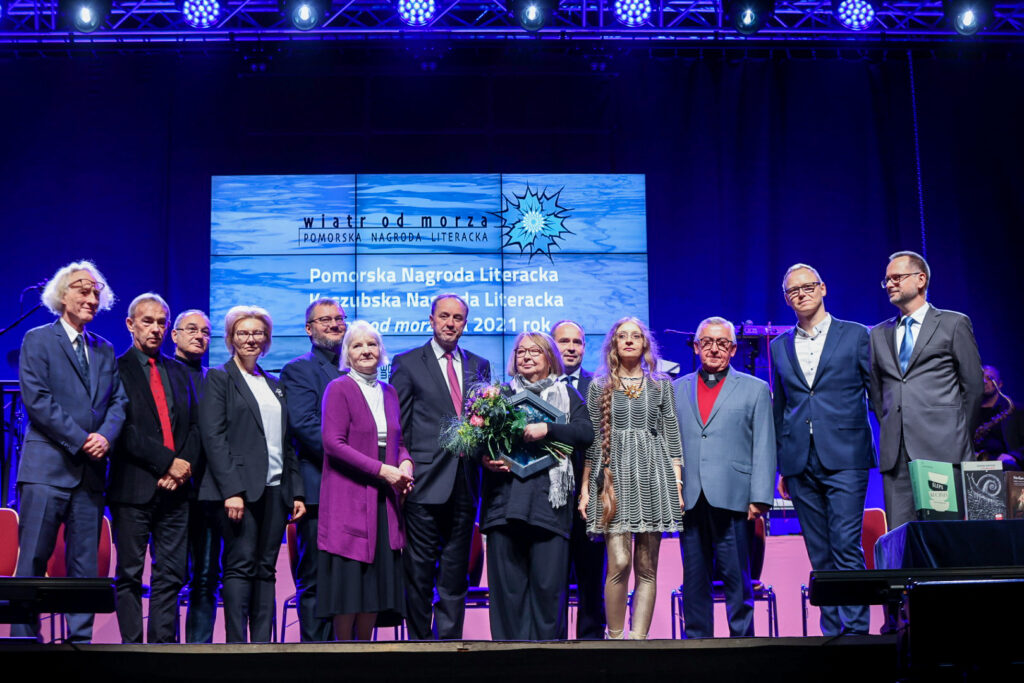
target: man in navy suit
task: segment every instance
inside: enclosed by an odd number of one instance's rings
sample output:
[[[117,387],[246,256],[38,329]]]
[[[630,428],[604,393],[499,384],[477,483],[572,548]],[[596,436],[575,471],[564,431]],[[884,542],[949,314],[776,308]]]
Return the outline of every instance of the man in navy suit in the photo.
[[[491,381],[489,361],[457,347],[468,318],[468,304],[455,294],[441,294],[433,301],[429,321],[434,334],[426,345],[395,356],[391,381],[400,398],[403,438],[415,463],[416,485],[405,504],[406,546],[403,556],[407,595],[407,622],[412,639],[456,639],[462,638],[468,580],[468,564],[480,490],[481,472],[479,462],[443,451],[438,443],[442,426],[462,412],[464,397],[475,383]],[[439,600],[432,610],[435,583]]]
[[[570,584],[573,577],[577,586],[577,602],[576,639],[603,639],[606,625],[604,605],[605,553],[604,543],[591,541],[586,534],[586,523],[576,510],[570,540]],[[586,346],[585,334],[581,324],[571,320],[561,320],[552,327],[551,334],[559,349],[565,368],[565,381],[578,391],[585,402],[593,374],[581,368]],[[582,479],[583,462],[574,463],[577,492]]]
[[[169,308],[161,296],[151,292],[140,295],[131,302],[126,323],[134,344],[118,360],[118,368],[128,399],[124,426],[111,454],[110,482],[108,491],[117,556],[116,584],[118,622],[123,643],[142,643],[142,583],[147,547],[153,548],[147,635],[148,643],[172,643],[176,640],[177,598],[186,578],[189,489],[193,488],[191,477],[199,454],[198,401],[193,383],[184,367],[160,352],[170,317]]]
[[[753,636],[753,600],[749,551],[751,521],[767,512],[774,499],[773,488],[776,466],[775,437],[768,383],[730,367],[730,361],[736,352],[735,326],[723,318],[711,317],[699,323],[694,349],[702,361],[699,371],[675,380],[676,408],[684,452],[683,487],[686,515],[682,541],[684,560],[684,614],[686,638],[701,638],[714,636],[712,582],[715,569],[722,577],[731,636]]]
[[[331,622],[315,618],[317,564],[318,506],[324,455],[321,432],[321,405],[327,385],[342,374],[339,368],[339,354],[346,329],[346,316],[341,306],[334,299],[322,298],[311,303],[305,311],[306,331],[312,343],[311,351],[285,364],[280,376],[287,395],[288,418],[306,494],[306,514],[297,522],[298,562],[296,573],[300,638],[305,643],[331,640]]]
[[[870,468],[876,464],[865,400],[870,383],[869,338],[866,326],[830,317],[825,308],[826,285],[815,269],[803,263],[788,268],[783,281],[784,299],[797,315],[797,327],[771,341],[770,352],[773,369],[773,402],[781,496],[793,499],[813,570],[863,570],[865,566],[861,544],[862,520]],[[869,608],[865,605],[822,606],[820,623],[823,636],[869,633]]]
[[[19,380],[29,424],[20,458],[18,477],[20,509],[18,577],[44,576],[61,522],[65,524],[67,574],[71,577],[96,577],[98,566],[97,553],[103,509],[108,450],[121,431],[127,399],[119,378],[114,351],[109,342],[85,329],[99,310],[109,310],[115,298],[102,275],[90,261],[80,261],[62,267],[47,284],[42,295],[44,305],[59,318],[55,323],[31,329],[24,337],[19,361]],[[91,641],[93,614],[68,614],[69,640],[80,642]],[[32,624],[13,624],[11,634],[17,637],[38,637],[39,627],[37,618]]]

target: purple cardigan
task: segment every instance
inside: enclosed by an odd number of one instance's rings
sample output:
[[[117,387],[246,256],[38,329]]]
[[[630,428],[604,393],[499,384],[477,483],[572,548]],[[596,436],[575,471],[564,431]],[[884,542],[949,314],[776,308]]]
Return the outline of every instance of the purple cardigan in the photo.
[[[378,474],[381,464],[378,458],[377,429],[370,409],[355,379],[346,375],[329,382],[324,395],[322,407],[322,433],[325,458],[321,485],[319,509],[318,543],[320,550],[366,563],[374,561],[377,531]],[[400,428],[399,400],[395,389],[389,384],[381,383],[387,424],[386,463],[395,466],[411,458],[403,443]],[[386,501],[390,547],[397,550],[405,545],[404,529],[396,494],[389,486]]]

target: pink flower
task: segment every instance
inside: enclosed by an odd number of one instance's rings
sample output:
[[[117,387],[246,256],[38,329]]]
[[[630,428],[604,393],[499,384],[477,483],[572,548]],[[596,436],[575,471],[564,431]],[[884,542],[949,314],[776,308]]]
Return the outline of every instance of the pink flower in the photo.
[[[474,415],[470,417],[469,423],[475,427],[482,427],[484,424],[484,419],[478,415]]]
[[[485,388],[483,392],[483,396],[487,398],[493,398],[498,396],[500,392],[498,387],[492,385]]]

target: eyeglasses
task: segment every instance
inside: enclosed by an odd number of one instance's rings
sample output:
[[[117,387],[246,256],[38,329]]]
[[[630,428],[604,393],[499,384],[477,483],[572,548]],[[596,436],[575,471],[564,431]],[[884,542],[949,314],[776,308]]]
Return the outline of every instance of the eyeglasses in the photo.
[[[86,278],[82,278],[69,284],[68,287],[78,289],[83,296],[89,296],[94,290],[97,294],[100,292],[106,287],[105,283],[94,281]]]
[[[261,341],[267,336],[265,330],[248,331],[241,330],[235,331],[234,336],[236,339],[243,340],[252,339],[256,341]]]
[[[822,283],[817,281],[797,286],[784,290],[784,293],[787,299],[791,299],[801,292],[806,295],[810,295],[813,294],[817,287]]]
[[[697,340],[697,343],[702,350],[709,350],[713,345],[722,351],[729,351],[735,343],[726,338],[702,338]]]
[[[312,319],[306,322],[309,324],[316,322],[322,326],[327,326],[333,323],[337,325],[345,324],[347,317],[338,315],[340,316],[324,316]]]
[[[624,332],[616,334],[616,339],[620,341],[632,340],[633,341],[639,341],[643,340],[643,336],[640,332],[627,333]]]
[[[884,277],[881,283],[881,288],[886,289],[890,280],[894,285],[899,286],[903,280],[911,276],[921,274],[920,270],[915,272],[905,273],[898,273]]]
[[[535,358],[543,354],[543,350],[538,347],[520,347],[516,349],[515,356],[518,358],[522,358],[526,357]]]
[[[175,328],[175,330],[182,332],[188,336],[192,337],[201,336],[208,339],[212,336],[210,328],[199,328],[193,325],[190,325],[183,328]]]

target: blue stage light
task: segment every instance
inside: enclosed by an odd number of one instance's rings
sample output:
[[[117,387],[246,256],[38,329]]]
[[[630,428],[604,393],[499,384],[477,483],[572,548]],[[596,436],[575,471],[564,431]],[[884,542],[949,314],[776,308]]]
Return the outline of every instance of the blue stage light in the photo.
[[[73,30],[80,32],[87,33],[95,31],[102,25],[110,10],[110,0],[60,0],[59,5],[60,13]]]
[[[545,25],[557,4],[557,0],[513,0],[512,7],[513,14],[521,27],[529,32],[537,31]]]
[[[436,12],[436,5],[434,0],[398,0],[398,13],[403,22],[411,26],[423,26],[430,22],[433,18]]]
[[[876,15],[875,7],[866,0],[840,0],[834,4],[834,12],[836,17],[844,27],[856,31],[864,30],[874,22]]]
[[[960,34],[966,36],[974,35],[986,25],[992,16],[994,2],[990,0],[944,0],[943,6],[946,19],[950,21],[955,31]]]
[[[194,28],[204,29],[213,26],[219,19],[221,12],[221,3],[217,0],[182,0],[180,9],[187,23]]]
[[[281,0],[281,11],[295,29],[306,31],[313,29],[322,24],[330,10],[330,0]]]
[[[615,0],[613,9],[615,18],[622,24],[628,27],[636,27],[646,23],[650,17],[652,9],[650,0]]]

